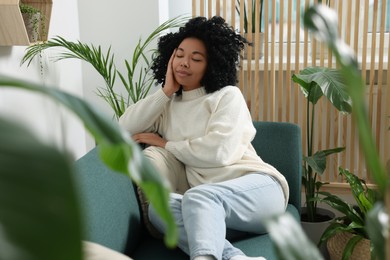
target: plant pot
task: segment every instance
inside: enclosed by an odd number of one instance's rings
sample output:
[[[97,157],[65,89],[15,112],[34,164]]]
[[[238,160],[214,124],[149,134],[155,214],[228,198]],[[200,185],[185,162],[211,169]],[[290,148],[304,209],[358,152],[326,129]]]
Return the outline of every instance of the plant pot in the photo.
[[[264,43],[264,34],[265,33],[261,32],[259,34],[259,44],[257,47],[255,44],[255,35],[254,33],[250,34],[252,35],[250,42],[252,42],[251,50],[249,53],[249,47],[247,47],[244,53],[244,59],[248,59],[253,60],[255,59],[255,53],[256,49],[259,49],[259,57],[257,58],[261,59],[263,57],[264,53],[263,47]],[[244,36],[248,41],[248,33],[245,33]]]
[[[327,247],[330,258],[330,260],[338,260],[342,259],[343,252],[346,245],[351,238],[355,236],[355,235],[348,232],[340,232],[335,234],[335,235],[328,239],[327,243]],[[363,238],[355,247],[351,256],[350,259],[359,260],[370,260],[370,240]]]
[[[29,39],[30,42],[35,42],[39,40],[39,38],[41,27],[41,13],[30,14],[28,13],[23,13],[22,15],[25,25],[26,29]]]
[[[303,229],[305,233],[312,242],[317,246],[319,242],[322,235],[326,228],[330,225],[332,221],[335,217],[335,213],[330,210],[322,208],[317,208],[317,215],[321,215],[321,219],[325,219],[325,220],[318,222],[310,222],[302,221],[301,219],[301,224]],[[325,244],[323,244],[319,248],[322,254],[325,258],[326,259],[328,255],[327,249]],[[305,214],[307,209],[305,208],[307,207],[302,207],[301,211],[301,215]]]

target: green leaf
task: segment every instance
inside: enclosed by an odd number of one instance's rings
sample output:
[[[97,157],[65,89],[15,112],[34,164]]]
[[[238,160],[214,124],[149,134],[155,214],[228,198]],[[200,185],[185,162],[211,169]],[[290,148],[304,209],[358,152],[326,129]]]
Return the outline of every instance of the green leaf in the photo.
[[[364,237],[360,236],[356,235],[357,236],[353,236],[348,242],[343,252],[342,259],[343,260],[349,260],[352,255],[353,251],[356,246],[363,238]]]
[[[370,190],[365,186],[362,185],[365,184],[364,180],[363,180],[359,178],[355,175],[351,173],[347,170],[343,169],[340,166],[339,171],[341,176],[342,175],[346,179],[350,186],[352,194],[359,207],[361,211],[365,214],[372,208],[374,203],[375,203],[376,198],[372,193],[373,191],[369,193],[366,192]]]
[[[341,152],[341,151],[345,150],[345,147],[340,147],[336,148],[330,149],[319,151],[318,151],[312,156],[303,158],[314,171],[320,174],[321,174],[325,171],[326,167],[326,158],[327,156],[332,154]]]
[[[285,213],[265,220],[264,224],[272,240],[275,250],[278,255],[279,259],[299,260],[306,259],[316,259],[321,260],[323,258],[318,249],[307,237],[304,232],[300,224],[292,217],[290,213]]]
[[[350,97],[346,90],[346,82],[343,77],[341,72],[339,70],[335,69],[319,67],[307,67],[298,74],[293,74],[292,78],[294,82],[298,83],[301,87],[301,89],[305,96],[311,103],[316,104],[319,99],[324,95],[325,95],[334,107],[339,111],[349,113],[352,111],[352,102]]]
[[[0,259],[13,259],[17,260],[32,259],[40,260],[49,259],[67,260],[71,259],[82,260],[81,235],[81,224],[79,207],[72,177],[72,161],[70,157],[54,148],[43,144],[27,130],[18,125],[11,123],[0,118],[0,248]]]
[[[372,209],[368,212],[366,220],[366,228],[373,247],[374,254],[379,257],[376,259],[385,259],[385,252],[386,238],[388,234],[390,226],[389,225],[389,216],[385,207],[382,202],[377,202]]]
[[[128,175],[142,188],[146,182],[150,190],[155,190],[156,192],[145,191],[146,196],[153,205],[161,205],[161,210],[158,212],[167,224],[167,234],[165,238],[167,243],[171,246],[177,239],[177,229],[172,214],[168,205],[166,199],[169,193],[169,187],[166,182],[162,181],[160,175],[146,161],[143,155],[135,143],[129,138],[129,134],[122,129],[110,119],[104,116],[104,114],[97,111],[81,99],[55,88],[44,87],[38,84],[15,79],[0,75],[0,87],[14,87],[32,91],[43,94],[59,102],[67,107],[81,119],[85,126],[101,146],[101,152],[102,160],[112,169],[119,170]]]
[[[336,195],[331,194],[327,192],[320,192],[318,193],[326,197],[321,198],[321,202],[328,204],[328,205],[342,213],[350,220],[353,222],[359,223],[360,225],[364,225],[364,220],[360,214],[354,209],[352,205],[349,204]]]

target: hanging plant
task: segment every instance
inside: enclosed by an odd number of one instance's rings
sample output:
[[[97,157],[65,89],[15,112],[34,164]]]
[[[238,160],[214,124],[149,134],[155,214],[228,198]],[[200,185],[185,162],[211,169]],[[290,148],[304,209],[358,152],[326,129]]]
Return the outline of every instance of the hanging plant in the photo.
[[[29,5],[21,3],[19,6],[22,14],[30,42],[36,42],[43,39],[45,30],[45,17],[40,10]]]

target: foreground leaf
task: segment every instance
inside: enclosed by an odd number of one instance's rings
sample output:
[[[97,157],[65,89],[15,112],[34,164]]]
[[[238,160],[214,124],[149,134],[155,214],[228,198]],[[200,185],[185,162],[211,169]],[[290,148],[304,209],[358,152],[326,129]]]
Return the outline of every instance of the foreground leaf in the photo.
[[[327,44],[335,56],[347,85],[347,91],[351,98],[353,105],[353,115],[358,128],[359,139],[363,149],[368,168],[379,188],[380,193],[383,195],[388,184],[386,171],[384,165],[380,162],[380,158],[374,140],[366,110],[365,93],[366,87],[362,77],[356,57],[353,50],[342,40],[338,36],[338,23],[336,13],[331,9],[323,5],[314,5],[306,10],[304,14],[304,24],[310,31],[314,33],[318,40]]]
[[[318,249],[307,237],[304,233],[302,228],[298,222],[288,213],[283,214],[275,216],[265,221],[265,225],[270,235],[277,254],[280,259],[298,260],[307,259],[315,259],[319,260],[323,259],[322,255],[320,254]]]
[[[15,260],[48,260],[52,259],[63,260],[73,259],[74,260],[82,260],[80,211],[76,195],[76,190],[71,176],[72,166],[72,161],[69,156],[60,152],[56,149],[43,144],[28,131],[20,126],[13,124],[0,118],[0,248],[0,259]]]
[[[164,205],[156,209],[158,213],[167,224],[167,233],[165,239],[168,246],[173,246],[177,240],[177,231],[170,208],[167,205],[166,197],[168,199],[169,188],[158,173],[143,158],[143,156],[136,144],[131,141],[128,134],[109,118],[104,116],[80,98],[64,92],[55,88],[44,87],[40,85],[0,75],[0,87],[14,87],[32,91],[43,94],[59,102],[73,112],[79,117],[98,143],[102,160],[111,168],[119,171],[130,176],[136,184],[142,186],[146,182],[150,188],[144,191],[147,198],[154,205]]]

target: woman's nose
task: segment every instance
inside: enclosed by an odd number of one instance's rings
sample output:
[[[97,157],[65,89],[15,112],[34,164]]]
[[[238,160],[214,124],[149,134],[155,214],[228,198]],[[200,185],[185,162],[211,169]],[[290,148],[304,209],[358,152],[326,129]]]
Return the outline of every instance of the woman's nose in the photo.
[[[185,59],[184,59],[181,64],[182,67],[188,68],[189,66],[189,64],[187,60]]]

